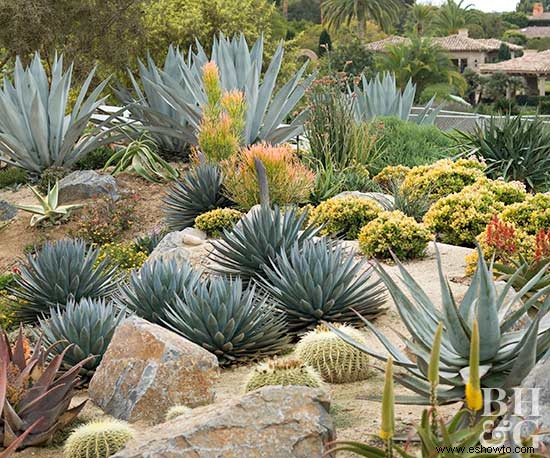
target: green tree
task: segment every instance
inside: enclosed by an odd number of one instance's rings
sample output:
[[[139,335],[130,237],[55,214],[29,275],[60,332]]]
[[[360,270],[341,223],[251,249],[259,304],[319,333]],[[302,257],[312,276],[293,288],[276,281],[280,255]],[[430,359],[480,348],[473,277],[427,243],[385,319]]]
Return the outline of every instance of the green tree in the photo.
[[[146,46],[156,58],[160,58],[165,55],[167,47],[171,43],[186,48],[195,44],[195,38],[202,43],[209,43],[215,35],[221,32],[227,35],[232,35],[241,31],[249,41],[255,40],[263,33],[267,44],[285,36],[287,30],[282,30],[280,36],[273,36],[273,25],[281,17],[274,3],[266,0],[239,0],[239,2],[219,0],[150,0],[144,12],[144,20],[146,32]]]
[[[421,94],[428,85],[445,82],[451,84],[462,94],[466,88],[466,83],[449,58],[445,50],[428,38],[413,36],[410,43],[388,46],[385,53],[379,54],[377,61],[377,69],[395,74],[397,84],[403,89],[411,78],[417,86],[417,94]]]
[[[321,61],[321,73],[327,75],[332,75],[336,72],[344,72],[351,76],[357,76],[363,73],[367,76],[372,76],[374,67],[374,59],[373,54],[365,49],[363,44],[359,39],[355,38],[347,41],[342,41],[337,44],[332,51],[326,54]]]
[[[143,34],[141,21],[142,3],[131,0],[48,0],[0,0],[0,46],[5,52],[0,61],[1,66],[18,54],[26,61],[36,51],[40,52],[43,59],[48,63],[52,62],[55,51],[63,53],[68,61],[75,61],[76,79],[84,77],[92,67],[99,63],[101,76],[120,70],[133,60],[135,55],[141,47],[141,38]]]
[[[337,28],[344,24],[348,25],[353,21],[357,21],[358,27],[358,35],[360,39],[365,39],[367,21],[371,20],[378,24],[384,28],[389,28],[397,18],[397,15],[402,4],[400,0],[323,0],[323,12],[325,21],[329,26]]]
[[[519,28],[524,28],[528,26],[528,18],[527,14],[520,12],[506,12],[501,15],[503,20],[516,26]]]
[[[407,28],[411,30],[420,36],[423,36],[427,30],[429,30],[431,21],[432,21],[438,9],[432,5],[415,3],[415,4],[411,6],[409,11],[407,24]]]
[[[332,42],[330,34],[324,29],[323,29],[319,37],[319,41],[318,54],[320,56],[324,55],[327,51],[331,51],[332,49]]]
[[[498,51],[498,55],[497,58],[499,62],[502,61],[508,60],[512,58],[511,51],[509,47],[509,46],[504,43],[502,43]]]
[[[474,11],[471,4],[464,4],[464,0],[460,0],[457,2],[454,0],[447,0],[439,9],[432,22],[436,34],[444,36],[454,34],[464,27],[473,19]]]

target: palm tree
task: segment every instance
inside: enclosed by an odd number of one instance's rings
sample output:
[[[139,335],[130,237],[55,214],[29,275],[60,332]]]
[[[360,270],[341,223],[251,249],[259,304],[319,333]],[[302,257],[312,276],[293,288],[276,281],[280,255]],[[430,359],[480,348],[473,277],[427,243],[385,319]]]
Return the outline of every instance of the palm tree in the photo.
[[[414,31],[417,35],[422,36],[429,27],[430,23],[434,17],[436,11],[438,11],[437,8],[432,5],[426,4],[422,4],[414,3],[410,8],[409,20],[414,26]]]
[[[463,6],[465,0],[459,0],[458,3],[454,0],[447,0],[447,2],[441,6],[433,20],[433,26],[437,34],[444,36],[449,35],[456,34],[460,29],[465,27],[470,20],[476,15],[473,9],[472,11],[473,4],[468,4]]]
[[[422,38],[415,35],[407,42],[397,45],[388,46],[385,53],[381,53],[377,59],[377,66],[378,70],[395,74],[397,84],[403,89],[410,79],[417,85],[417,96],[429,85],[443,82],[454,86],[461,94],[466,88],[466,82],[452,63],[446,51],[440,46],[428,38]]]
[[[349,25],[353,20],[357,20],[358,24],[358,32],[359,38],[364,39],[365,35],[367,20],[372,20],[382,27],[387,29],[397,18],[397,14],[402,4],[400,0],[325,0],[323,3],[323,15],[328,26],[338,27],[344,24]]]

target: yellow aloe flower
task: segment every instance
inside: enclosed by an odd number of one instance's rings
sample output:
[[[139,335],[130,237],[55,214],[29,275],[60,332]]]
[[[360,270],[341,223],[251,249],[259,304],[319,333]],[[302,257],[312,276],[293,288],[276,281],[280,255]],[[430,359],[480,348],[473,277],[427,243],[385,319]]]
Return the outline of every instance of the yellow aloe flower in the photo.
[[[469,366],[469,378],[467,383],[465,392],[466,396],[466,403],[468,408],[473,411],[481,410],[483,406],[483,398],[480,385],[479,366],[479,331],[477,319],[475,319],[473,323],[472,329]]]
[[[392,438],[394,434],[394,425],[395,421],[394,416],[394,394],[393,371],[393,360],[391,356],[387,360],[385,375],[385,380],[382,403],[382,420],[381,429],[379,433],[379,437],[384,440],[388,440]]]

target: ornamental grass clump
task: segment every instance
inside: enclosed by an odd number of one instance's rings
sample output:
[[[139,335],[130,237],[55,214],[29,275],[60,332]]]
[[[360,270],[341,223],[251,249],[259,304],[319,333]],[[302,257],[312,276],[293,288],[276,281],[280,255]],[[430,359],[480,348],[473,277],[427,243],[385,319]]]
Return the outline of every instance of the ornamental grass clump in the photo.
[[[307,202],[314,186],[315,174],[300,162],[297,156],[288,145],[271,146],[265,143],[260,143],[243,150],[233,158],[224,162],[222,166],[225,176],[225,190],[227,197],[241,208],[247,210],[260,202],[260,188],[255,163],[258,158],[265,166],[269,191],[270,202],[277,205],[298,204]]]
[[[550,286],[539,291],[524,303],[520,299],[542,276],[544,272],[538,274],[515,294],[512,289],[513,282],[509,280],[501,291],[497,292],[491,268],[487,264],[480,250],[477,268],[469,287],[460,303],[456,302],[443,272],[440,255],[437,251],[438,268],[441,290],[441,308],[436,306],[399,261],[395,258],[404,287],[399,286],[391,275],[377,262],[376,269],[394,299],[399,313],[412,338],[402,337],[408,351],[414,354],[412,358],[395,346],[367,319],[362,320],[377,337],[403,372],[395,375],[397,381],[420,396],[413,399],[415,403],[429,403],[432,396],[429,381],[429,360],[435,334],[439,323],[443,323],[440,369],[441,378],[436,393],[439,404],[447,404],[464,400],[467,392],[475,395],[478,385],[472,385],[471,372],[467,369],[472,365],[470,356],[476,321],[479,331],[479,367],[480,387],[505,389],[509,394],[517,386],[550,348],[549,324],[542,320],[550,307],[550,297],[546,297],[538,312],[520,331],[513,328],[525,317],[525,313],[542,297],[548,294]],[[332,330],[347,342],[376,358],[386,360],[385,356],[354,340],[336,327],[330,326]],[[474,395],[471,406],[480,405]]]
[[[341,236],[348,240],[356,239],[362,227],[377,217],[383,210],[380,204],[369,199],[351,195],[344,197],[336,197],[325,201],[320,204],[311,211],[309,222],[321,226],[320,234],[335,236]]]
[[[429,242],[433,237],[423,224],[417,223],[415,219],[407,216],[398,210],[391,212],[383,212],[376,218],[364,226],[361,230],[358,237],[360,251],[367,256],[382,259],[391,259],[393,253],[398,257],[402,259],[416,259],[424,256]]]

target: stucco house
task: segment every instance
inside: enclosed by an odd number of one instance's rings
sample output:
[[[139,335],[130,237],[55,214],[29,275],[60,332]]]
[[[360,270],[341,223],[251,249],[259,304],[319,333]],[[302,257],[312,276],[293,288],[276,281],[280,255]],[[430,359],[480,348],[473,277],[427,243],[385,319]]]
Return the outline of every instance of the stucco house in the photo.
[[[478,72],[480,65],[497,61],[498,52],[502,44],[506,44],[509,48],[513,58],[523,50],[523,47],[496,39],[476,39],[469,37],[468,30],[464,29],[455,34],[444,37],[435,37],[431,39],[438,44],[449,53],[451,59],[455,64],[461,73],[466,68],[470,68]],[[385,39],[367,44],[366,49],[375,52],[384,52],[389,45],[410,42],[409,38],[398,36],[392,36]]]

